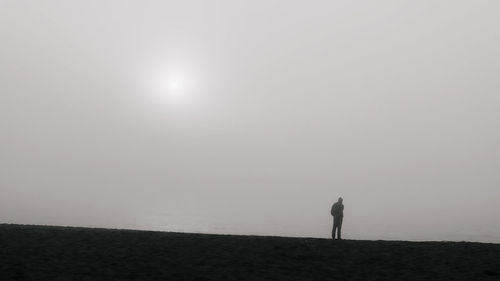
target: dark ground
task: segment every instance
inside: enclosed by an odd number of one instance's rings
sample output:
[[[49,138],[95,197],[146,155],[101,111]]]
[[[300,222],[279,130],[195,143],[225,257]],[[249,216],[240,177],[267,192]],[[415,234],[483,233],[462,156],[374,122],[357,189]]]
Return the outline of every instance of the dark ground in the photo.
[[[149,280],[500,280],[500,244],[491,244],[460,242],[358,241],[352,240],[335,241],[324,239],[192,234],[123,230],[38,226],[4,225],[0,226],[0,280]]]

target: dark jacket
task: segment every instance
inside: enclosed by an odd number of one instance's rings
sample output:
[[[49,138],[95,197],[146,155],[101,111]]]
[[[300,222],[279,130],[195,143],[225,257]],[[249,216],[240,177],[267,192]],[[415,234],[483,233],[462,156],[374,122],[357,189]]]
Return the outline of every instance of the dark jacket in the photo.
[[[331,211],[331,215],[335,217],[343,217],[344,204],[337,202],[333,204]]]

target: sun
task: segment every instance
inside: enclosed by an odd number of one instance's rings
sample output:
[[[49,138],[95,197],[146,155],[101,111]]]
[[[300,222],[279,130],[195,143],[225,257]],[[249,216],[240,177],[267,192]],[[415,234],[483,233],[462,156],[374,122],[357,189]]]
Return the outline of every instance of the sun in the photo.
[[[163,75],[157,79],[157,84],[155,92],[157,97],[162,100],[173,102],[177,102],[188,99],[192,91],[190,85],[193,82],[189,80],[187,75],[171,74],[169,75]]]
[[[180,93],[184,90],[186,90],[186,84],[184,80],[183,82],[183,79],[176,77],[169,79],[167,85],[167,89],[172,92],[175,93]]]
[[[199,101],[200,94],[200,90],[199,86],[200,82],[200,75],[196,72],[194,67],[182,66],[168,65],[163,67],[152,68],[146,72],[147,75],[149,92],[153,102],[161,105],[176,106],[181,106],[193,105]]]
[[[180,81],[178,80],[174,80],[169,83],[169,89],[173,91],[177,91],[182,89],[182,85]]]

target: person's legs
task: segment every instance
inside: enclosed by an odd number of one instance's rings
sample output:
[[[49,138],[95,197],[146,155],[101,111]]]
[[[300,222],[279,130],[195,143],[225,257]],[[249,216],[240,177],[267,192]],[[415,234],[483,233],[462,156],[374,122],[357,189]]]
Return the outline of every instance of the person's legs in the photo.
[[[334,217],[333,227],[332,234],[332,239],[335,239],[336,237],[335,233],[336,234],[337,232],[337,239],[339,236],[338,237],[339,225],[339,219],[338,217]]]
[[[335,239],[336,226],[336,222],[334,218],[333,220],[332,233],[332,239]]]
[[[337,221],[337,226],[336,224],[337,230],[337,237],[340,241],[341,237],[341,233],[342,223],[343,218],[339,218]]]

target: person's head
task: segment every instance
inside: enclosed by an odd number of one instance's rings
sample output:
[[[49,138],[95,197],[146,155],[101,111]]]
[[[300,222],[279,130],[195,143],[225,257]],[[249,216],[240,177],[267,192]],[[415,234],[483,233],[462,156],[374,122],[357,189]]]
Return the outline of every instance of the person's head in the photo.
[[[343,202],[343,198],[341,197],[339,197],[338,200],[339,203],[342,203]]]

